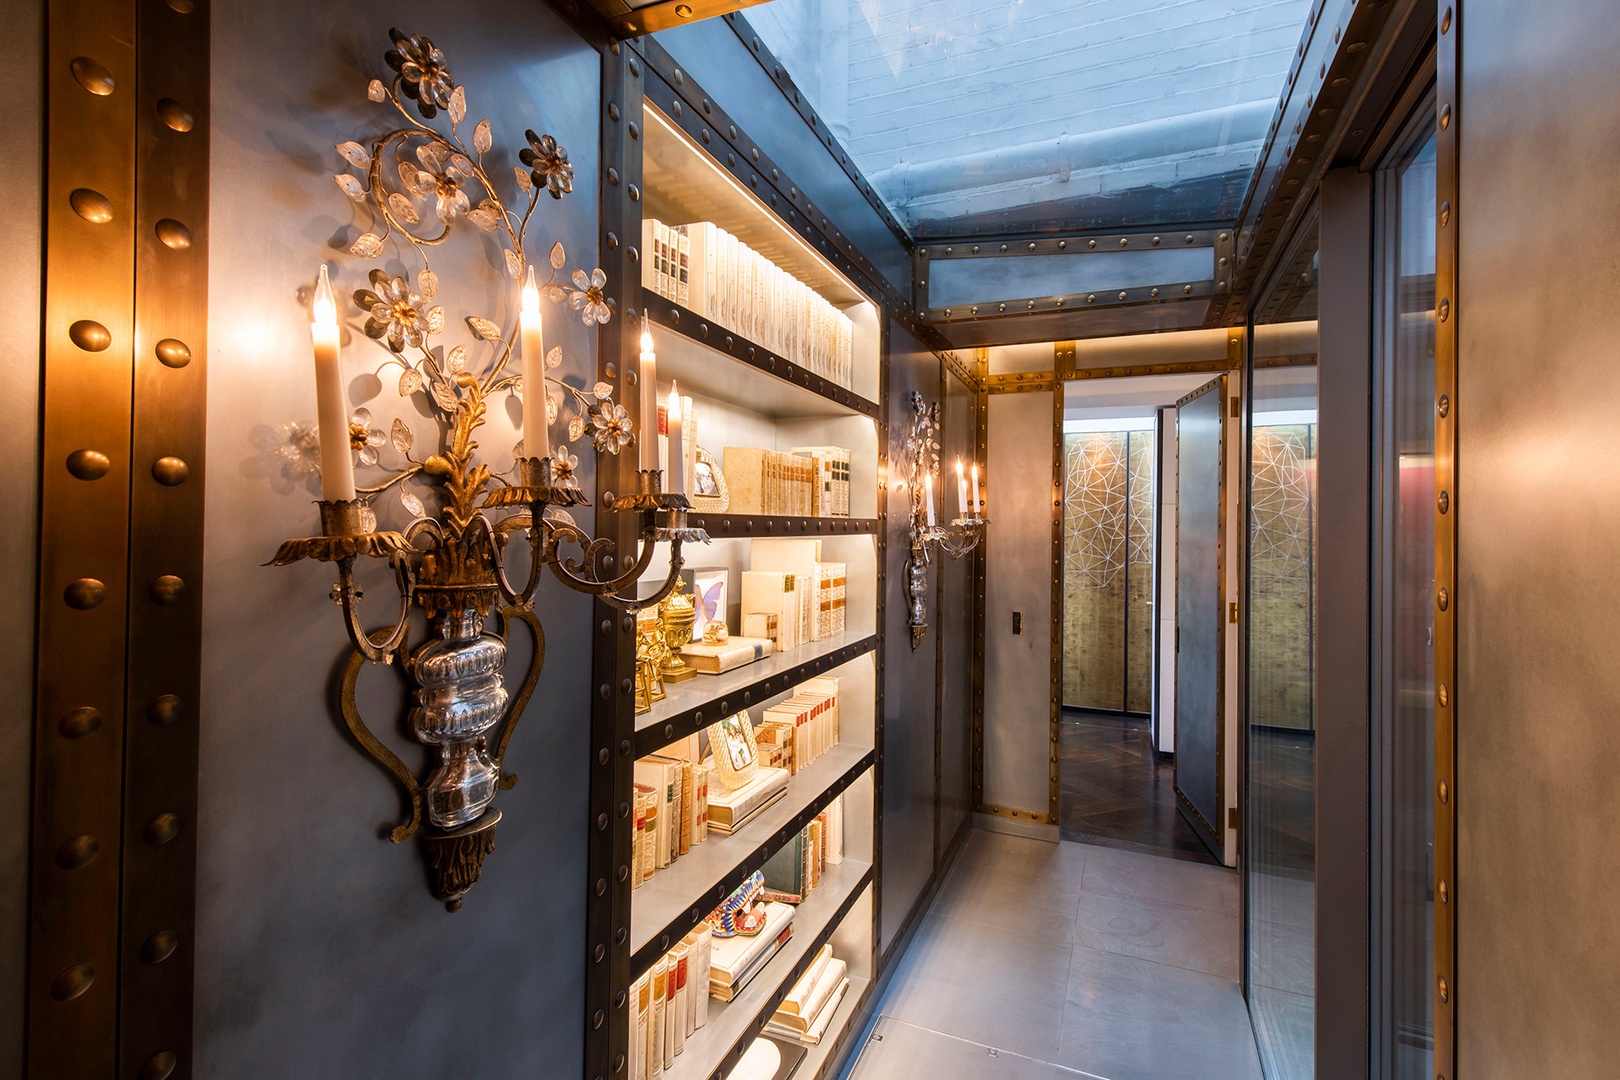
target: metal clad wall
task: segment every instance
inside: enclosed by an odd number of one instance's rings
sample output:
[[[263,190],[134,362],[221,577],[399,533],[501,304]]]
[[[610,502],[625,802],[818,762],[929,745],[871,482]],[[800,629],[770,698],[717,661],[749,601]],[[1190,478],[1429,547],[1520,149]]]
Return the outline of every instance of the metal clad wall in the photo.
[[[1459,128],[1458,398],[1457,574],[1458,664],[1456,693],[1458,842],[1456,983],[1457,1077],[1596,1076],[1613,1072],[1613,1020],[1620,1014],[1619,923],[1620,868],[1611,837],[1620,797],[1620,750],[1612,731],[1617,709],[1615,642],[1620,636],[1620,580],[1614,573],[1620,517],[1614,410],[1620,387],[1613,346],[1620,333],[1620,301],[1613,289],[1620,222],[1608,211],[1620,194],[1611,154],[1620,139],[1620,84],[1613,75],[1620,21],[1584,0],[1547,0],[1530,17],[1506,0],[1468,0],[1461,28],[1461,99],[1451,103]]]
[[[959,560],[941,559],[937,565],[941,585],[936,618],[939,645],[943,648],[941,690],[940,837],[942,846],[948,843],[971,808],[971,721],[969,700],[971,669],[976,659],[972,643],[972,568],[975,558],[971,555]],[[944,375],[943,426],[941,445],[941,480],[952,477],[956,459],[973,459],[974,436],[973,393],[957,376],[949,372]],[[946,518],[954,517],[954,483],[942,483],[936,495],[946,501],[935,508]]]
[[[7,464],[6,505],[9,523],[0,533],[0,563],[9,569],[0,585],[0,620],[13,629],[6,649],[0,651],[0,683],[9,689],[0,701],[0,819],[11,824],[0,832],[0,1075],[22,1076],[30,790],[34,663],[33,638],[37,528],[36,478],[39,474],[40,285],[42,152],[40,63],[43,3],[26,1],[0,6],[0,37],[7,42],[8,60],[0,69],[0,96],[9,104],[0,115],[0,143],[7,147],[9,165],[4,195],[7,212],[0,216],[0,249],[6,252],[9,286],[0,293],[0,319],[15,331],[5,369],[7,392],[0,396],[0,455]]]
[[[919,648],[912,651],[902,584],[909,550],[909,492],[891,489],[886,574],[889,592],[885,619],[882,817],[882,949],[887,951],[927,884],[934,868],[936,648],[943,625],[935,603],[938,589],[930,590],[929,631]],[[928,402],[940,399],[940,361],[899,323],[890,322],[890,461],[899,459],[911,413],[907,395],[917,389]],[[930,581],[937,583],[937,566],[930,570]]]
[[[345,252],[359,230],[331,175],[341,169],[332,144],[387,130],[386,107],[366,102],[367,79],[388,74],[382,58],[391,24],[434,38],[468,92],[469,120],[489,116],[497,139],[495,175],[507,179],[525,127],[556,133],[575,166],[574,194],[559,204],[543,198],[529,238],[536,254],[561,239],[572,267],[596,265],[600,57],[545,6],[501,0],[457,13],[431,3],[334,5],[310,0],[270,6],[223,0],[215,7],[211,367],[198,885],[197,1075],[253,1080],[290,1077],[577,1076],[581,1073],[591,601],[548,583],[537,606],[547,629],[547,660],[535,701],[512,739],[507,760],[522,781],[497,801],[505,816],[481,880],[455,915],[429,896],[420,850],[388,843],[384,832],[401,808],[393,781],[355,747],[334,715],[335,673],[350,651],[328,591],[333,571],[317,563],[262,568],[280,540],[316,528],[312,490],[281,473],[282,423],[315,416],[308,312],[298,299],[323,257],[332,262],[338,295],[346,299],[369,265]],[[476,238],[455,237],[432,256],[450,317],[449,342],[470,343],[461,315],[510,319],[516,291]],[[423,444],[430,426],[397,396],[386,368],[379,384],[361,357],[382,360],[345,311],[352,338],[346,349],[349,396],[383,421],[404,410]],[[418,768],[423,760],[397,729],[402,685],[390,669],[363,672],[360,703],[376,731]],[[588,382],[595,372],[595,338],[571,311],[546,307],[547,342],[564,348],[563,376]],[[514,433],[504,403],[494,406],[480,441],[497,469]],[[372,623],[388,617],[390,587],[371,567],[364,572]],[[383,526],[403,520],[397,500],[378,500]],[[379,261],[396,271],[420,266],[389,249]],[[527,644],[516,645],[513,665],[527,662]]]
[[[1046,815],[1050,804],[1052,591],[1055,575],[1052,565],[1053,479],[1053,399],[1050,391],[991,394],[988,399],[989,447],[985,496],[988,517],[986,589],[984,760],[983,804]],[[1022,635],[1012,634],[1013,612],[1022,613]]]

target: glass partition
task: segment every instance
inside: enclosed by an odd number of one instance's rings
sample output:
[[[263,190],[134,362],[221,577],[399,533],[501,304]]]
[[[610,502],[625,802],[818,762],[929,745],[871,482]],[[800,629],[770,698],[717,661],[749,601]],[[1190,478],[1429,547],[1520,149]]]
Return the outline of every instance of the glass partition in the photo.
[[[1317,571],[1317,283],[1315,226],[1311,225],[1262,299],[1254,321],[1249,372],[1249,431],[1245,733],[1248,783],[1245,838],[1247,995],[1266,1080],[1310,1080],[1314,1076],[1315,908],[1315,658]]]

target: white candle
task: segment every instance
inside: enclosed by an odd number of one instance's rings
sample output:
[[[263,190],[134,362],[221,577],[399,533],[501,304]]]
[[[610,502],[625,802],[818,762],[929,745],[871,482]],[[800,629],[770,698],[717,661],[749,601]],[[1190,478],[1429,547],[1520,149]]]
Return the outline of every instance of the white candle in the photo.
[[[689,491],[695,474],[695,458],[698,435],[697,425],[692,406],[693,402],[691,396],[682,396],[680,413],[682,424],[681,432],[682,436],[681,444],[682,454],[679,466],[681,470],[683,492]]]
[[[969,513],[968,507],[967,486],[962,459],[958,458],[956,465],[956,469],[958,481],[959,508],[959,516],[967,517]]]
[[[925,491],[926,523],[931,528],[935,526],[935,517],[933,493],[932,476],[931,473],[925,475]]]
[[[980,474],[977,462],[972,465],[971,471],[974,500],[974,517],[982,517],[983,507],[980,485]]]
[[[639,470],[653,470],[659,468],[659,426],[657,418],[656,359],[652,338],[649,331],[644,329],[641,336],[640,368],[639,372],[640,406],[638,421],[641,429],[639,439]]]
[[[312,333],[316,383],[322,498],[329,502],[353,500],[356,495],[348,413],[344,396],[340,363],[340,331],[337,320],[335,300],[326,267],[322,264],[313,303]]]
[[[668,468],[666,472],[666,492],[679,493],[684,491],[684,450],[682,444],[683,427],[682,422],[682,402],[676,386],[673,382],[667,405],[668,455]]]
[[[550,456],[542,319],[539,308],[539,296],[534,269],[530,265],[522,292],[522,306],[520,318],[521,373],[523,385],[522,414],[524,453],[526,457],[545,458]]]

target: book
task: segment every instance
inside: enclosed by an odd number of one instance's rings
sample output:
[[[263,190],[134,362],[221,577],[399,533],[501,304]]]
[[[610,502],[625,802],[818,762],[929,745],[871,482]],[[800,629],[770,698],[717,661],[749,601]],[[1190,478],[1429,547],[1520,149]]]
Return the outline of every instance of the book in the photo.
[[[806,1046],[818,1045],[824,1038],[842,1000],[849,989],[850,981],[845,976],[834,988],[819,1013],[802,1033],[793,1026],[779,1022],[774,1018],[766,1024],[764,1030],[773,1037],[791,1040],[796,1043]]]
[[[650,1009],[650,972],[644,974],[632,984],[630,997],[632,1010],[628,1058],[628,1074],[631,1080],[647,1080],[647,1067],[648,1025]]]
[[[671,1032],[672,1051],[671,1058],[684,1052],[686,1038],[689,1033],[688,1022],[689,975],[691,946],[683,940],[670,953],[674,976],[672,981],[671,1010],[668,1027]]]
[[[763,867],[765,885],[767,889],[778,893],[802,898],[811,892],[806,870],[806,833],[801,831],[771,857]]]
[[[792,936],[793,906],[774,902],[766,904],[766,920],[763,929],[756,936],[715,939],[711,946],[711,994],[720,1000],[728,1002],[734,999]]]
[[[800,1040],[783,1040],[762,1035],[756,1038],[725,1080],[791,1080],[808,1052]]]
[[[851,452],[847,448],[832,446],[813,447],[795,447],[790,450],[793,455],[806,458],[810,463],[817,507],[813,512],[818,516],[850,516],[850,474]]]
[[[815,538],[761,538],[751,541],[749,552],[749,569],[759,571],[781,571],[793,574],[795,587],[795,604],[799,615],[796,636],[800,644],[819,639],[819,608],[816,595],[819,577],[818,570],[822,541]]]
[[[786,770],[771,768],[758,768],[751,779],[736,790],[722,791],[710,789],[708,827],[715,832],[730,833],[744,826],[756,814],[785,794],[789,775]]]
[[[637,760],[634,769],[634,782],[652,788],[655,803],[653,848],[655,869],[661,869],[669,865],[672,855],[678,854],[680,788],[678,763],[654,755]]]
[[[695,967],[691,974],[692,983],[701,991],[692,995],[695,1030],[704,1027],[708,1023],[710,994],[706,991],[710,984],[713,935],[712,927],[706,922],[702,922],[689,935],[694,943]]]
[[[845,961],[832,956],[829,947],[824,947],[823,954],[795,985],[773,1015],[771,1022],[799,1035],[807,1031],[829,1005],[837,989],[847,978],[847,966]]]
[[[664,1055],[669,962],[666,956],[655,962],[650,973],[650,1016],[647,1049],[650,1077],[661,1077],[665,1066]]]
[[[800,646],[799,585],[794,575],[777,570],[744,570],[741,575],[741,610],[745,616],[755,613],[777,616],[779,633],[776,651],[787,652]]]
[[[846,628],[845,613],[847,590],[847,563],[817,562],[816,567],[817,590],[816,594],[817,640],[824,639],[843,633]]]
[[[681,658],[700,673],[717,675],[759,660],[775,650],[771,640],[740,637],[730,637],[724,642],[713,644],[698,642],[681,645]]]
[[[807,516],[813,515],[815,479],[813,465],[800,456],[760,447],[737,447],[727,446],[722,454],[731,513]]]

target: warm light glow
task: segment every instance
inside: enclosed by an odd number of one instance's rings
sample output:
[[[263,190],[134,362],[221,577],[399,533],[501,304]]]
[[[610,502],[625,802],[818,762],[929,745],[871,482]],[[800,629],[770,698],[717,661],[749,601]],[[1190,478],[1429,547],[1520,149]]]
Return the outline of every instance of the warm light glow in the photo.
[[[650,331],[644,329],[641,335],[641,353],[650,353],[654,352],[654,346]]]
[[[527,271],[526,281],[522,289],[522,310],[524,314],[539,315],[539,292],[536,282],[534,269],[531,265]]]
[[[667,401],[669,420],[672,425],[681,415],[681,397],[678,392],[678,386],[672,382],[672,388]]]
[[[962,461],[959,457],[956,463],[956,470],[959,480],[964,479],[964,466]]]
[[[323,263],[320,268],[317,287],[314,295],[312,307],[314,323],[326,326],[335,326],[337,321],[335,296],[329,281],[327,266]]]

